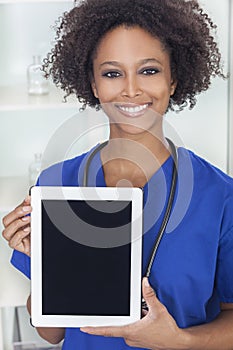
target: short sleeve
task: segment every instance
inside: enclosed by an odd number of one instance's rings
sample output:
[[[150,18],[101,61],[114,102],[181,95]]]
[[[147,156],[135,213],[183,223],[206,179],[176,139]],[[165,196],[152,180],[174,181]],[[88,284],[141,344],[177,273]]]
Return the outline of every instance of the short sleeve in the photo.
[[[219,242],[219,247],[217,264],[216,277],[216,285],[220,301],[226,303],[233,303],[233,227],[231,227],[221,238]]]
[[[23,253],[18,251],[14,250],[11,258],[11,262],[14,267],[20,271],[27,277],[30,279],[31,274],[30,267],[30,257]]]

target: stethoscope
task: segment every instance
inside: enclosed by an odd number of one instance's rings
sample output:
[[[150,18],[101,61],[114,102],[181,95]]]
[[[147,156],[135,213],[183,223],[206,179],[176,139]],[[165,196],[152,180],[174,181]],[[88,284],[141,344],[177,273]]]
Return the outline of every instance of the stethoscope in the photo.
[[[170,191],[164,216],[156,238],[151,254],[148,265],[147,265],[145,277],[149,278],[151,271],[152,266],[157,252],[168,222],[170,217],[173,204],[175,195],[178,175],[178,154],[177,149],[173,142],[167,138],[166,139],[169,144],[171,150],[171,154],[173,161],[172,179]],[[108,141],[104,141],[106,142],[102,143],[95,148],[88,157],[84,169],[83,185],[84,187],[88,186],[88,175],[91,162],[95,155],[103,148],[107,145]],[[146,304],[144,300],[142,300],[142,309],[148,309]]]

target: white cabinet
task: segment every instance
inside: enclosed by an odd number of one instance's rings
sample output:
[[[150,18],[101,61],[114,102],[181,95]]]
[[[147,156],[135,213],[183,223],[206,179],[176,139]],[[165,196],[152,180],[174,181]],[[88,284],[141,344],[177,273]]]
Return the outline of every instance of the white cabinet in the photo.
[[[49,94],[44,96],[28,96],[26,74],[28,65],[32,63],[32,55],[39,55],[44,57],[51,47],[55,32],[51,27],[62,13],[72,7],[72,1],[4,1],[0,1],[0,44],[1,48],[0,59],[0,156],[1,165],[0,170],[0,212],[12,209],[28,193],[28,167],[34,157],[34,153],[42,153],[51,135],[57,127],[73,114],[78,112],[80,106],[75,98],[69,98],[67,103],[63,102],[63,93],[51,85]]]

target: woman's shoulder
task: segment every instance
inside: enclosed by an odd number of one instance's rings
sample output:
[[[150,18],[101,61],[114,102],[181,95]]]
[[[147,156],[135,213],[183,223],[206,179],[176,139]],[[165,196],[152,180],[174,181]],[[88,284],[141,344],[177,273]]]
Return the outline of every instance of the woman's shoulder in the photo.
[[[196,178],[201,182],[207,182],[210,184],[219,184],[219,186],[225,186],[233,190],[233,178],[226,173],[215,165],[210,162],[202,157],[198,155],[194,152],[186,148],[180,147],[179,150],[179,154],[181,161],[186,167],[189,161],[192,167],[193,173]]]
[[[77,156],[54,164],[43,170],[38,178],[37,185],[42,186],[76,186],[80,183],[84,167],[85,167],[86,160],[93,149],[86,152],[82,153]]]

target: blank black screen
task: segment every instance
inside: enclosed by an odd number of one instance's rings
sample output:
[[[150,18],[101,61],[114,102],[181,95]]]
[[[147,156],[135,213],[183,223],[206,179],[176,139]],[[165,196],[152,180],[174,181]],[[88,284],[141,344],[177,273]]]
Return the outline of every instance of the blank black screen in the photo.
[[[131,261],[131,216],[132,206],[130,201],[122,201],[121,210],[119,210],[119,201],[42,200],[42,207],[42,315],[91,315],[102,316],[107,315],[126,316],[130,315],[130,283]],[[66,214],[67,210],[67,203],[74,216],[80,219],[81,224],[75,221],[70,220]],[[57,216],[62,222],[62,231],[56,224],[53,214],[57,212]],[[117,245],[118,237],[123,237],[124,244]],[[87,236],[91,244],[83,244]],[[52,209],[53,215],[49,215]],[[70,232],[74,232],[71,238]]]

